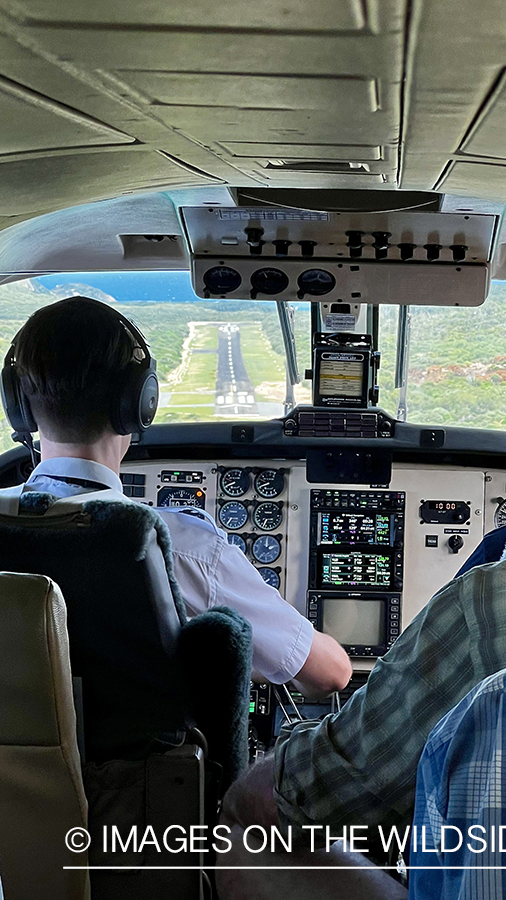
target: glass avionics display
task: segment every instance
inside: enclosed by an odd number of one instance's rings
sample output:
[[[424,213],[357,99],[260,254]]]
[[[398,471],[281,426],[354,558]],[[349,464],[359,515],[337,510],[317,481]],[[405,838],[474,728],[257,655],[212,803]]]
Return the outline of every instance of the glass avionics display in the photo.
[[[386,600],[372,600],[344,599],[322,599],[322,631],[332,636],[342,644],[348,645],[375,646],[382,646],[385,642]]]
[[[392,546],[394,538],[395,518],[394,513],[376,512],[345,512],[341,510],[334,512],[322,512],[318,514],[318,530],[317,541],[320,546],[365,543]]]
[[[350,551],[339,553],[323,553],[319,555],[319,563],[318,582],[320,587],[325,588],[353,587],[359,589],[379,589],[387,590],[391,588],[393,580],[393,567],[391,554],[385,552],[381,553],[375,552]]]

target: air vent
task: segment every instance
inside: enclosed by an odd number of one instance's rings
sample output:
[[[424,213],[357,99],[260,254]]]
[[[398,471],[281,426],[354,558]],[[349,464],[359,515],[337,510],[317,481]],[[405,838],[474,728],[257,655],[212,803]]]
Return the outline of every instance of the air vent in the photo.
[[[321,160],[295,161],[297,162],[282,160],[270,160],[265,166],[265,168],[280,171],[317,173],[354,174],[370,174],[370,167],[367,163],[329,160],[330,161]]]
[[[158,232],[141,234],[125,234],[119,236],[123,247],[123,259],[163,260],[184,259],[185,253],[182,236],[173,234],[166,234]]]

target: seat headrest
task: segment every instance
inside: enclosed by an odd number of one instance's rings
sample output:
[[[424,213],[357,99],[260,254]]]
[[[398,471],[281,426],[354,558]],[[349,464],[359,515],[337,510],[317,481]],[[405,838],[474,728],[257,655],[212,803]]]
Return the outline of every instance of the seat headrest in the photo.
[[[21,745],[57,746],[71,737],[75,744],[75,719],[73,704],[65,604],[59,588],[47,577],[40,575],[0,573],[0,720],[0,744]]]

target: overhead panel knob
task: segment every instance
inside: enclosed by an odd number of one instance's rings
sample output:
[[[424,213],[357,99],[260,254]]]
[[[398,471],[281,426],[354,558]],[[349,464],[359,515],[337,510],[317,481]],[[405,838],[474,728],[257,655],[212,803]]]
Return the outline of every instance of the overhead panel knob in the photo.
[[[263,228],[257,227],[247,227],[245,231],[247,238],[247,242],[250,248],[250,253],[253,255],[262,255],[262,248],[265,242],[261,239],[264,232]]]
[[[301,252],[302,256],[307,257],[312,257],[314,254],[314,247],[316,246],[316,242],[311,240],[303,240],[298,242],[301,248]]]
[[[362,255],[362,249],[364,245],[362,241],[363,232],[358,230],[349,230],[345,232],[348,239],[346,246],[348,246],[350,258],[360,258]]]
[[[412,259],[415,249],[417,245],[413,243],[407,242],[402,242],[397,245],[400,251],[401,260],[406,261]]]
[[[375,256],[377,260],[379,260],[387,258],[389,246],[388,239],[392,234],[389,232],[383,232],[378,231],[372,232],[372,236],[375,238],[373,245],[375,249]]]
[[[450,245],[450,249],[453,255],[453,260],[456,262],[460,262],[465,260],[467,250],[469,249],[468,246],[461,244]]]
[[[439,259],[440,253],[441,248],[442,250],[442,245],[434,243],[424,245],[424,249],[426,250],[427,254],[427,261],[435,261]]]
[[[283,240],[279,239],[272,242],[276,249],[276,256],[281,257],[286,257],[288,254],[288,249],[292,242],[288,240]]]

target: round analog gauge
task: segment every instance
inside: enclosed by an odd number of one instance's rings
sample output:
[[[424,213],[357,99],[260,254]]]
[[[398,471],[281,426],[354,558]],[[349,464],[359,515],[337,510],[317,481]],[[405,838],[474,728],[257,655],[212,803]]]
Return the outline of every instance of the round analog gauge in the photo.
[[[158,492],[157,501],[157,506],[162,507],[188,507],[205,508],[205,496],[202,489],[194,487],[181,487],[171,486],[163,488]]]
[[[278,589],[280,585],[280,578],[277,572],[273,569],[269,567],[261,567],[257,569],[257,570],[263,579],[268,585],[274,587],[272,588]]]
[[[248,490],[250,486],[250,482],[249,473],[240,468],[229,468],[222,474],[220,482],[221,490],[227,495],[233,497],[238,497],[244,495]]]
[[[253,522],[258,528],[264,531],[272,531],[279,527],[283,518],[282,508],[276,503],[268,502],[258,504],[253,515]]]
[[[245,524],[248,518],[248,512],[246,507],[243,503],[236,501],[228,501],[222,505],[219,511],[218,516],[219,521],[225,528],[233,530],[242,528]]]
[[[327,294],[335,287],[336,281],[333,275],[328,271],[321,269],[309,269],[301,274],[298,279],[298,285],[301,290],[311,295],[320,296]]]
[[[254,559],[259,562],[265,564],[272,563],[281,555],[281,545],[278,539],[271,535],[264,535],[257,538],[254,542],[251,549]]]
[[[229,544],[236,545],[241,549],[243,553],[246,553],[246,542],[242,536],[238,534],[229,534],[227,539]]]
[[[506,525],[506,500],[499,498],[497,507],[494,514],[494,527],[499,528]]]
[[[215,266],[205,272],[203,278],[205,286],[211,294],[225,294],[235,291],[240,286],[242,279],[240,274],[233,268],[226,266]]]
[[[255,291],[268,295],[273,295],[281,293],[286,289],[289,283],[288,276],[282,271],[278,269],[269,267],[265,267],[254,272],[251,277],[251,284]]]
[[[254,486],[257,493],[266,498],[273,498],[279,496],[282,492],[284,488],[284,476],[281,470],[271,469],[266,469],[259,472],[255,477],[254,482]]]

